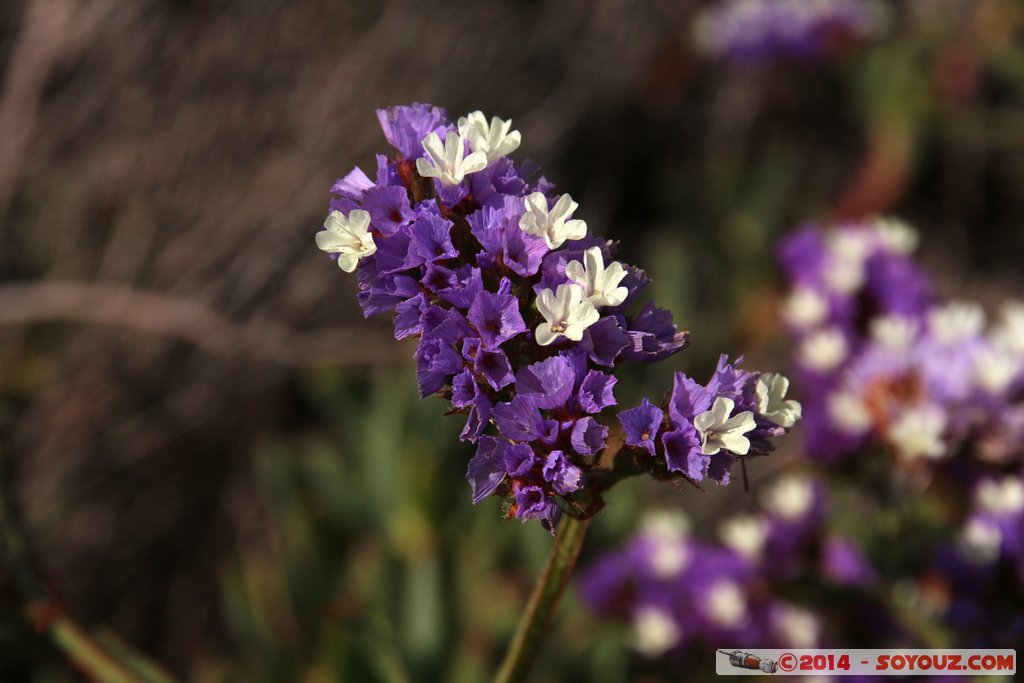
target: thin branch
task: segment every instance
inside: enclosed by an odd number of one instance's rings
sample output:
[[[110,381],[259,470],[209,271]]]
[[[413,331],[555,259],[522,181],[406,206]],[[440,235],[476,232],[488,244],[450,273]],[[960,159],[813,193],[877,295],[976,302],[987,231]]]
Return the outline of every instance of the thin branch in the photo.
[[[395,363],[399,357],[387,350],[390,346],[364,332],[349,327],[301,333],[270,322],[261,321],[236,325],[208,307],[182,298],[120,286],[86,282],[48,281],[0,285],[0,327],[55,321],[70,321],[121,327],[152,335],[185,341],[213,355],[253,359],[286,365],[305,366],[321,363],[355,365]]]

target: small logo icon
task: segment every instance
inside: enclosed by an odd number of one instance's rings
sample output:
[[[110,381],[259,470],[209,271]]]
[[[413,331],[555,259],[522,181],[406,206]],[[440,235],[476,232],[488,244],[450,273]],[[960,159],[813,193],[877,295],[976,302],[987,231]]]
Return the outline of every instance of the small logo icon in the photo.
[[[731,665],[738,668],[753,670],[758,670],[764,673],[773,674],[777,672],[778,666],[777,662],[771,659],[763,658],[737,650],[730,652],[719,650],[718,652],[727,656]]]

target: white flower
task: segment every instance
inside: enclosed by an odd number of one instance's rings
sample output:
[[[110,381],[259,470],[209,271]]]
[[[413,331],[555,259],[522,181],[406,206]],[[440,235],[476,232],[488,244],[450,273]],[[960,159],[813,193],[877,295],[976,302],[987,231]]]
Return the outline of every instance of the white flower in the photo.
[[[800,475],[788,475],[781,479],[771,488],[766,491],[762,497],[762,503],[769,512],[782,519],[790,521],[800,519],[810,511],[814,501],[814,487],[808,478]]]
[[[660,578],[670,578],[675,576],[687,566],[691,557],[685,541],[689,528],[688,519],[683,515],[666,511],[648,516],[642,523],[641,532],[643,536],[651,545],[650,563],[653,573]]]
[[[830,396],[828,400],[828,407],[829,415],[833,424],[842,431],[856,435],[863,434],[871,428],[873,420],[870,411],[862,399],[854,393],[847,391],[841,391]]]
[[[804,340],[799,349],[798,356],[802,364],[813,370],[821,372],[827,372],[835,368],[847,358],[847,344],[845,336],[839,328],[831,327],[813,333]]]
[[[558,286],[557,292],[547,289],[542,290],[537,297],[537,307],[545,319],[535,330],[536,341],[542,346],[548,346],[560,336],[564,336],[572,341],[580,341],[586,328],[598,321],[600,315],[592,303],[584,299],[582,288],[574,284],[563,284]]]
[[[789,387],[789,380],[780,374],[774,373],[763,373],[758,379],[755,390],[758,400],[758,413],[775,424],[785,428],[791,428],[802,415],[802,408],[800,403],[794,400],[786,400],[785,396]]]
[[[685,544],[677,539],[661,539],[654,544],[650,558],[651,569],[655,576],[664,579],[675,577],[689,564],[690,554]]]
[[[465,156],[465,138],[454,131],[448,131],[443,145],[437,133],[431,132],[421,142],[427,156],[416,159],[417,172],[423,177],[434,177],[447,186],[456,185],[462,182],[466,175],[483,170],[488,165],[486,153],[475,151]]]
[[[520,219],[520,227],[524,232],[544,238],[549,249],[555,249],[566,241],[581,239],[586,236],[587,226],[583,220],[570,218],[579,205],[567,194],[561,195],[553,207],[549,210],[547,197],[539,191],[525,197],[526,211]]]
[[[881,244],[890,252],[903,255],[908,255],[915,251],[918,245],[919,237],[917,231],[907,223],[897,218],[888,217],[876,219],[874,229]]]
[[[828,234],[826,238],[828,250],[835,260],[841,261],[862,262],[866,260],[871,249],[871,233],[859,227],[849,227]]]
[[[721,626],[728,628],[740,626],[747,619],[747,602],[745,594],[738,584],[729,580],[719,580],[710,587],[706,595],[704,607],[707,616],[713,621]]]
[[[652,606],[647,606],[639,608],[634,617],[633,628],[633,647],[642,654],[649,657],[656,657],[666,652],[679,643],[683,635],[681,629],[671,614],[660,608]]]
[[[572,261],[565,266],[565,275],[582,288],[584,298],[594,304],[595,307],[606,306],[617,306],[624,302],[629,293],[627,288],[618,286],[627,273],[620,263],[614,261],[605,269],[601,247],[591,247],[584,252],[584,262]]]
[[[809,286],[797,286],[784,301],[782,314],[785,320],[793,327],[799,329],[804,329],[815,326],[823,322],[828,314],[828,302]]]
[[[863,283],[865,275],[865,262],[870,251],[869,234],[866,230],[852,229],[833,233],[828,240],[828,247],[831,258],[822,275],[827,286],[838,293],[849,294],[859,288]]]
[[[967,523],[961,533],[959,540],[959,546],[968,560],[979,565],[986,565],[998,558],[1002,543],[1002,534],[998,527],[982,519],[974,518]]]
[[[701,436],[702,454],[713,455],[724,449],[743,456],[749,451],[750,443],[745,435],[756,427],[752,411],[745,411],[733,417],[729,417],[735,405],[733,400],[719,395],[715,400],[710,409],[694,417],[694,426]]]
[[[997,344],[979,349],[973,359],[973,368],[975,381],[982,390],[992,394],[998,394],[1006,390],[1017,377],[1022,367],[1022,357],[1001,345]]]
[[[980,483],[976,492],[977,506],[984,512],[997,517],[1010,516],[1024,511],[1024,481],[1017,477],[1009,476],[1000,481],[992,480],[986,480]]]
[[[891,351],[906,351],[911,347],[917,335],[917,322],[909,318],[896,315],[887,315],[870,320],[870,337],[875,343]]]
[[[946,417],[943,409],[933,405],[922,405],[907,409],[895,420],[887,428],[887,438],[903,457],[911,459],[922,457],[937,459],[947,455],[945,442],[941,439],[946,427]]]
[[[686,515],[679,511],[666,509],[656,512],[646,514],[641,522],[640,533],[645,536],[656,538],[667,538],[684,539],[690,532],[690,522]]]
[[[800,608],[789,606],[783,606],[774,616],[775,621],[774,625],[780,636],[783,644],[788,647],[797,648],[812,648],[817,644],[821,626],[819,619],[810,611]]]
[[[980,334],[985,323],[985,315],[982,309],[977,304],[965,302],[950,302],[944,306],[933,308],[928,314],[929,327],[933,335],[941,342],[947,345],[956,345],[976,337]]]
[[[511,130],[511,120],[504,121],[498,117],[492,117],[489,125],[482,111],[475,111],[458,120],[457,125],[460,135],[467,139],[473,152],[482,152],[486,157],[488,164],[511,153],[518,148],[521,142],[521,133],[517,130]]]
[[[863,263],[858,261],[839,261],[829,266],[824,272],[823,276],[826,285],[832,290],[841,294],[851,294],[861,287],[865,276]]]
[[[745,515],[732,518],[720,527],[719,534],[724,544],[749,560],[755,560],[760,557],[767,539],[768,526],[766,521],[752,515]]]
[[[338,265],[345,272],[350,273],[354,271],[359,260],[376,252],[376,246],[372,236],[368,231],[370,216],[367,211],[356,209],[346,215],[339,211],[331,211],[324,223],[325,230],[316,233],[316,245],[325,252],[339,254]]]
[[[993,336],[1001,345],[1017,354],[1024,355],[1024,302],[1013,300],[1003,304],[999,323],[993,332]]]

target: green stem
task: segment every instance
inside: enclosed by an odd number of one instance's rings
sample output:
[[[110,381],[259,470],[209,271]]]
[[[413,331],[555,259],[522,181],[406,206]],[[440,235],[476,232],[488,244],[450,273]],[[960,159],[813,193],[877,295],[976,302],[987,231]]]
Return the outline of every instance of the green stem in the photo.
[[[515,635],[493,683],[515,683],[524,680],[535,657],[548,624],[557,607],[571,576],[583,542],[590,520],[576,520],[566,514],[559,526],[557,535],[543,572],[534,588],[524,613],[519,622]]]
[[[68,655],[75,665],[88,674],[90,678],[103,683],[146,683],[146,679],[137,675],[119,662],[101,645],[77,624],[65,616],[60,616],[49,626],[49,631],[55,644]]]

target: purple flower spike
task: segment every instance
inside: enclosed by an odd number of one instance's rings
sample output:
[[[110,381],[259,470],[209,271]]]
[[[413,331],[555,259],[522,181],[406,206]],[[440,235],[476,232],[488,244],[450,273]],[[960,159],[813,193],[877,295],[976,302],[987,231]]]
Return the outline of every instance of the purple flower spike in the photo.
[[[510,156],[522,142],[509,121],[475,112],[451,121],[440,107],[417,103],[377,111],[384,135],[395,150],[376,156],[375,175],[355,169],[334,183],[325,225],[314,240],[343,272],[355,272],[363,315],[392,314],[395,339],[418,340],[414,355],[420,396],[439,395],[465,420],[460,439],[479,444],[467,472],[474,504],[489,495],[504,495],[511,516],[537,520],[552,532],[564,509],[580,510],[568,497],[587,501],[587,509],[600,510],[602,494],[634,465],[659,477],[709,476],[724,483],[733,457],[727,446],[766,454],[771,439],[787,430],[801,411],[785,396],[785,379],[756,388],[757,374],[740,371],[724,361],[706,388],[679,377],[671,400],[655,407],[645,398],[640,407],[619,413],[629,449],[617,457],[636,458],[642,448],[651,456],[609,466],[598,456],[609,442],[609,409],[617,405],[617,368],[626,361],[659,361],[685,348],[688,339],[666,311],[640,299],[650,281],[641,269],[616,259],[616,244],[589,233],[584,213],[568,192],[558,192],[533,163],[518,163]],[[700,434],[693,423],[717,399],[732,401],[736,419],[726,420],[722,411],[699,418]],[[899,269],[880,262],[875,267],[893,282],[900,281]],[[711,444],[712,457],[701,454],[702,443]]]

